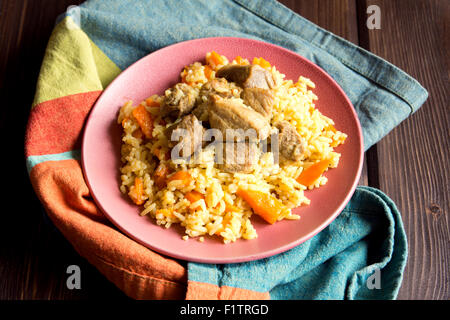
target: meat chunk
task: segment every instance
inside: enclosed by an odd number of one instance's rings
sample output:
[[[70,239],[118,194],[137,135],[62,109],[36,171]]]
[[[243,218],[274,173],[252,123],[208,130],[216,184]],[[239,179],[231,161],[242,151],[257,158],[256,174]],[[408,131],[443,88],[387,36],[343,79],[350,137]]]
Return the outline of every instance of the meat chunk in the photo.
[[[247,65],[243,66],[239,65],[226,65],[217,71],[216,77],[223,77],[228,80],[236,83],[244,88],[253,88],[272,89],[275,85],[275,81],[271,72],[263,68],[258,65]]]
[[[231,141],[217,144],[216,149],[216,161],[218,164],[218,168],[224,171],[231,173],[249,173],[253,171],[259,159],[259,150],[256,142],[229,142]]]
[[[203,135],[205,130],[202,125],[200,121],[194,115],[190,114],[183,117],[182,120],[174,124],[166,129],[165,133],[169,141],[169,147],[173,147],[179,145],[178,150],[176,154],[184,158],[191,156],[195,151],[202,146]],[[173,136],[174,141],[172,141],[172,133],[178,129],[182,129],[183,131],[176,132],[174,138]]]
[[[233,97],[238,98],[242,92],[242,88],[238,87],[234,84],[229,82],[224,78],[216,78],[218,79],[213,79],[204,84],[200,90],[198,107],[197,105],[192,112],[200,121],[208,121],[208,106],[211,102],[210,96],[217,95],[224,98],[231,98]]]
[[[211,128],[215,128],[221,131],[224,139],[228,141],[242,141],[247,139],[254,140],[263,140],[268,137],[271,129],[269,122],[260,114],[244,104],[241,99],[225,99],[215,95],[212,98],[212,102],[209,106],[208,111],[209,121]],[[226,129],[235,129],[229,131]]]
[[[165,91],[165,94],[161,108],[161,114],[163,117],[168,116],[172,116],[177,118],[181,116],[190,112],[194,108],[198,94],[193,88],[184,83],[178,83],[173,87]]]
[[[241,96],[245,104],[249,106],[256,111],[264,116],[268,121],[272,117],[272,113],[274,98],[271,90],[264,89],[258,88],[245,88],[242,93]]]
[[[303,156],[306,147],[303,138],[299,134],[294,126],[292,126],[289,122],[285,121],[281,121],[275,124],[279,131],[278,138],[279,149],[281,156],[288,160],[297,161],[301,160]]]

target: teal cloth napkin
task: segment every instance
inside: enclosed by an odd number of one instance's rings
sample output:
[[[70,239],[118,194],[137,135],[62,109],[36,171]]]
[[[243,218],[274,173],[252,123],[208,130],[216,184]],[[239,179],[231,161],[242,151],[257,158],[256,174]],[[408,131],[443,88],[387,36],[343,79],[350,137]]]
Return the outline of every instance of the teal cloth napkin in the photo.
[[[427,91],[414,79],[390,63],[313,24],[274,0],[198,0],[182,1],[160,0],[147,1],[115,0],[104,1],[92,0],[81,4],[79,12],[80,26],[104,53],[122,69],[151,52],[171,44],[190,39],[218,36],[246,37],[273,43],[294,51],[315,63],[331,75],[343,89],[354,105],[362,126],[366,150],[419,108],[428,97]],[[358,187],[351,200],[341,214],[328,227],[308,241],[284,253],[268,258],[251,262],[224,265],[188,263],[188,280],[205,282],[221,286],[228,286],[270,293],[271,299],[395,299],[400,286],[407,257],[407,242],[400,213],[393,202],[379,190],[367,187]]]

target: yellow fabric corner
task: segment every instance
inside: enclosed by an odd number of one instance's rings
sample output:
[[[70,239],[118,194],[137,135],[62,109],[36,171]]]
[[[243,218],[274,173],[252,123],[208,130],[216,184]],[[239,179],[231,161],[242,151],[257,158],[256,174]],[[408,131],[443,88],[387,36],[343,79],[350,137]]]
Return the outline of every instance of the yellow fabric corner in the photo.
[[[33,107],[40,103],[69,95],[104,89],[109,82],[116,77],[120,70],[89,38],[73,21],[71,17],[66,17],[57,25],[53,31],[49,41],[39,75]]]
[[[114,64],[101,50],[96,44],[89,39],[91,46],[92,52],[95,62],[97,69],[98,75],[103,87],[103,89],[107,87],[111,81],[117,77],[122,70]]]

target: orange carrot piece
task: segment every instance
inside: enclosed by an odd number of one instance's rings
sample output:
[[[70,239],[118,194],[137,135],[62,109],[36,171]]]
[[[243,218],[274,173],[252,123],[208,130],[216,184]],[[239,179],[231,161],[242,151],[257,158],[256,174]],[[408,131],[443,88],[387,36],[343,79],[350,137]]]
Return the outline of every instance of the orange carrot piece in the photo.
[[[188,192],[184,195],[186,199],[188,199],[189,200],[191,204],[196,202],[202,199],[205,199],[205,197],[202,193],[195,191],[191,191],[189,192]],[[194,210],[196,209],[200,206],[196,206],[197,207],[192,209]]]
[[[144,187],[142,179],[141,179],[137,177],[135,178],[134,189],[134,193],[136,194],[130,194],[130,197],[136,205],[142,205],[144,202],[143,198],[144,196]]]
[[[184,196],[187,199],[192,203],[194,203],[200,200],[205,198],[203,194],[194,190],[194,191],[187,192]]]
[[[269,193],[265,193],[260,191],[238,189],[236,194],[244,199],[248,203],[255,213],[266,221],[271,224],[275,223],[278,219],[279,216],[286,207],[284,206],[282,202]]]
[[[152,107],[160,107],[160,103],[156,101],[151,98],[147,98],[145,101],[147,105],[147,106]]]
[[[226,203],[225,206],[225,211],[226,213],[231,212],[236,212],[241,211],[239,210],[241,209],[236,206],[232,205],[228,203]]]
[[[260,66],[263,68],[267,69],[271,68],[271,64],[263,58],[256,58],[256,57],[254,58],[252,63]]]
[[[248,62],[244,60],[241,56],[237,56],[234,60],[238,63],[237,64],[241,65],[245,65],[249,63]]]
[[[159,164],[154,173],[154,181],[156,186],[161,189],[165,187],[166,185],[167,180],[167,176],[169,173],[170,172],[168,167],[165,165],[161,163],[162,164]]]
[[[314,164],[308,168],[302,171],[302,172],[296,180],[301,184],[305,186],[309,186],[313,184],[322,174],[328,167],[331,161],[329,159],[325,159],[318,162]]]
[[[146,110],[145,106],[141,105],[140,105],[134,109],[132,113],[142,130],[142,131],[146,138],[152,138],[153,124],[153,120],[151,114]]]
[[[331,124],[325,129],[328,130],[329,130],[333,132],[334,133],[338,132],[337,131],[336,128],[332,125]]]
[[[215,66],[223,64],[224,62],[223,58],[217,53],[217,52],[213,51],[211,53],[211,58],[212,62],[216,65]]]
[[[205,65],[204,67],[204,71],[205,77],[209,80],[211,79],[212,75],[212,71],[213,71],[211,67],[209,65]]]
[[[156,209],[155,215],[161,214],[168,218],[172,218],[174,217],[173,213],[173,209],[158,209],[157,211]]]
[[[213,234],[218,235],[220,235],[221,232],[225,231],[225,229],[227,226],[231,221],[231,215],[228,215],[228,214],[224,216],[222,222],[222,228],[220,228]]]
[[[123,119],[121,124],[124,129],[125,125],[126,121],[130,118],[126,117],[123,117],[125,118]]]
[[[183,186],[187,186],[189,185],[192,178],[188,171],[179,171],[177,172],[169,178],[168,177],[168,182],[176,180],[180,180],[183,182]]]

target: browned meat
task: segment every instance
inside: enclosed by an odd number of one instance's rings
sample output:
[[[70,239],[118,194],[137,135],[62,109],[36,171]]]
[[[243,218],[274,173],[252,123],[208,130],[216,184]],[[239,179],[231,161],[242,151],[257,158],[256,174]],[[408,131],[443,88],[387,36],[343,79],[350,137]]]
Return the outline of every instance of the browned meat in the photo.
[[[259,159],[259,150],[256,142],[225,142],[223,143],[219,143],[216,147],[216,161],[218,164],[219,169],[227,172],[234,173],[238,172],[243,173],[248,173],[252,171],[256,165]],[[222,154],[217,151],[222,150]],[[221,160],[217,158],[222,157]]]
[[[225,78],[216,78],[218,79],[213,79],[204,84],[200,90],[199,99],[200,101],[198,105],[192,112],[200,121],[208,121],[208,106],[211,102],[210,96],[215,94],[225,98],[239,97],[242,91],[242,89],[233,84],[228,82]]]
[[[173,147],[178,144],[180,144],[180,150],[178,154],[183,158],[191,156],[195,151],[202,146],[202,138],[205,130],[202,125],[194,115],[190,114],[185,116],[184,116],[180,122],[174,124],[166,129],[165,133],[169,141],[169,146]],[[175,141],[172,141],[171,137],[173,132],[178,129],[184,129],[185,131],[180,135],[174,137]]]
[[[263,140],[268,137],[271,128],[269,122],[260,114],[244,104],[240,99],[225,99],[215,95],[211,97],[213,102],[209,105],[208,110],[209,122],[212,128],[218,129],[222,132],[224,140],[241,141],[246,139],[245,134],[246,133],[254,133],[252,140],[258,139]],[[237,135],[232,137],[227,133],[227,129],[241,129],[240,133],[235,130],[232,131]],[[252,129],[251,132],[246,130]]]
[[[236,83],[244,88],[253,88],[272,89],[275,85],[275,81],[271,73],[267,70],[263,68],[258,65],[247,65],[243,66],[239,65],[227,65],[218,70],[215,77],[223,77],[228,80]]]
[[[264,116],[265,118],[270,120],[272,116],[273,102],[274,98],[272,93],[270,90],[258,88],[245,88],[243,91],[241,96],[245,104],[249,106],[256,111]]]
[[[198,95],[193,88],[184,83],[178,83],[173,87],[165,91],[165,95],[161,109],[161,114],[163,117],[168,116],[172,116],[177,118],[181,116],[190,112],[194,108],[196,101]]]
[[[294,127],[287,121],[281,121],[274,125],[279,129],[278,141],[279,149],[281,155],[286,159],[294,161],[298,161],[302,159],[305,149],[305,142]]]
[[[200,121],[208,121],[208,111],[209,99],[205,101],[204,101],[192,110],[192,114],[196,116]]]

